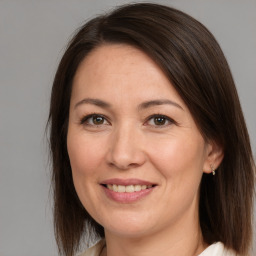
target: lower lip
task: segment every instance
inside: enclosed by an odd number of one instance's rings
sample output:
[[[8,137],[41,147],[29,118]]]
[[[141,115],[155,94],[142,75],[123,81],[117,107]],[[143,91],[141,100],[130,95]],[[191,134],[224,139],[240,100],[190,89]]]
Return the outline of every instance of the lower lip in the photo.
[[[121,203],[132,203],[138,201],[151,193],[155,187],[150,188],[135,192],[127,192],[119,193],[121,192],[116,192],[107,188],[103,186],[102,187],[103,189],[106,194],[111,200]]]

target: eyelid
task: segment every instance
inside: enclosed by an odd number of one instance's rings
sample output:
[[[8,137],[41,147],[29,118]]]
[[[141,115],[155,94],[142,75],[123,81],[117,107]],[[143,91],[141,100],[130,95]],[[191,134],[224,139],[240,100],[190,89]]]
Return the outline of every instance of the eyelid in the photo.
[[[95,116],[101,117],[105,119],[104,120],[108,122],[109,125],[110,123],[108,119],[105,115],[96,113],[91,113],[93,114],[89,114],[84,116],[80,119],[80,124],[85,125],[87,120]],[[96,125],[90,125],[93,126],[98,126]],[[87,125],[89,125],[88,123]]]
[[[170,124],[158,125],[160,126],[154,125],[150,125],[159,128],[163,128],[165,127],[173,124],[178,125],[178,123],[173,119],[168,116],[167,116],[163,114],[153,114],[148,117],[147,117],[145,122],[143,123],[145,124],[149,122],[152,118],[160,117],[166,119],[169,123]],[[109,124],[111,124],[109,120],[105,115],[97,113],[92,113],[87,115],[86,115],[81,118],[80,120],[80,124],[82,125],[86,125],[86,121],[91,118],[96,116],[97,117],[101,117]],[[107,124],[94,125],[87,123],[87,125],[96,126],[106,125]]]
[[[165,127],[173,124],[178,125],[176,121],[168,116],[161,114],[154,114],[152,115],[151,115],[147,118],[145,123],[147,123],[153,118],[160,117],[165,119],[170,123],[168,124],[162,125],[156,126],[158,125],[154,125],[154,127],[159,128],[163,128]]]

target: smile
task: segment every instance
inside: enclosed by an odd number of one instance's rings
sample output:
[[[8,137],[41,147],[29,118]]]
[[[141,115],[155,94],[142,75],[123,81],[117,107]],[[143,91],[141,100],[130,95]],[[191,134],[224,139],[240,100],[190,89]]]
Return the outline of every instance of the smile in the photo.
[[[129,193],[138,192],[142,190],[146,190],[147,189],[152,188],[153,185],[126,185],[128,186],[113,184],[107,184],[106,187],[111,190],[115,192],[122,193],[126,193],[124,192]]]
[[[133,203],[134,203],[148,196],[158,186],[158,184],[154,184],[150,182],[144,180],[136,179],[123,179],[115,178],[113,179],[109,179],[101,182],[100,184],[102,187],[105,194],[109,199],[118,203],[126,204]]]

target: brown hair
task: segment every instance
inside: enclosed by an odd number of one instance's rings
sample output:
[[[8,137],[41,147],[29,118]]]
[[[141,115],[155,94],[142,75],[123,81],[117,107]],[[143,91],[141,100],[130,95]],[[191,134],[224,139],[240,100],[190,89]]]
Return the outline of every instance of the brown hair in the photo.
[[[140,3],[120,7],[108,14],[96,17],[81,27],[70,42],[60,63],[53,83],[49,118],[50,130],[50,142],[52,161],[52,177],[54,197],[54,213],[55,233],[60,254],[69,255],[74,255],[79,246],[82,237],[88,229],[97,236],[104,237],[104,229],[91,218],[81,204],[74,188],[66,143],[72,82],[75,73],[81,61],[96,47],[106,43],[122,43],[134,46],[145,52],[160,66],[188,107],[204,139],[216,141],[224,150],[224,158],[214,177],[203,173],[200,190],[200,201],[199,208],[200,224],[205,242],[210,244],[216,241],[222,241],[227,248],[231,248],[240,255],[247,255],[252,238],[252,211],[255,175],[255,167],[252,155],[249,138],[234,82],[227,62],[218,44],[212,34],[200,23],[186,14],[170,7],[149,3]]]

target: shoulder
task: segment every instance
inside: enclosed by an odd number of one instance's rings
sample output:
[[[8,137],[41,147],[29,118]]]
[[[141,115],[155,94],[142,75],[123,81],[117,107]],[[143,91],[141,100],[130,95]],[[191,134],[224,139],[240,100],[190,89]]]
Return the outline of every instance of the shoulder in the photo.
[[[197,256],[236,256],[236,253],[233,251],[226,248],[225,247],[223,243],[219,242],[213,244],[208,247],[199,255]]]
[[[101,252],[105,245],[105,241],[106,240],[102,239],[93,246],[89,248],[84,252],[78,255],[79,256],[99,256]]]

